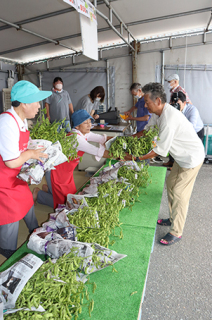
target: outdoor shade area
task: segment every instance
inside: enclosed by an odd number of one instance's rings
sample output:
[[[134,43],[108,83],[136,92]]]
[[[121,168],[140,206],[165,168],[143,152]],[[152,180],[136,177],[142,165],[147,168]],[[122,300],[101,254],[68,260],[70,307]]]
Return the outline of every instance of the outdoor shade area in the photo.
[[[211,253],[212,123],[212,6],[211,0],[48,0],[1,0],[0,21],[0,311],[0,320],[212,320],[211,269],[212,262]]]

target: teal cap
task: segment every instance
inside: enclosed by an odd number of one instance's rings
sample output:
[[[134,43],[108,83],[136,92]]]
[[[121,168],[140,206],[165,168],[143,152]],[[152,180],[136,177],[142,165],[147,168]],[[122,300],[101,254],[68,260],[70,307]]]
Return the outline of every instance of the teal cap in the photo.
[[[11,94],[11,101],[17,101],[23,103],[29,103],[38,102],[43,100],[51,95],[53,93],[50,91],[43,91],[39,90],[37,86],[28,81],[22,80],[20,81],[19,81],[12,87]]]

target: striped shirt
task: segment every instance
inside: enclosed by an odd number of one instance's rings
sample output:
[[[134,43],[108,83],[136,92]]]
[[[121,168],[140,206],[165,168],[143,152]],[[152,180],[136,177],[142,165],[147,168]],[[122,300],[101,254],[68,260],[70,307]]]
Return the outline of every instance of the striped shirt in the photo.
[[[171,90],[170,89],[171,94],[170,99],[170,103],[172,103],[171,99],[173,94],[173,93],[180,92],[180,91],[184,93],[186,96],[186,103],[192,104],[192,103],[186,91],[185,90],[185,89],[178,85],[177,87]]]

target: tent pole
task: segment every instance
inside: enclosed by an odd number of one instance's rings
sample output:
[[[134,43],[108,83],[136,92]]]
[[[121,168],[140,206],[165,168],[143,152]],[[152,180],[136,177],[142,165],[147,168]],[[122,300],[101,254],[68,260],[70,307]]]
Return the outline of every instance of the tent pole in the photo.
[[[109,60],[106,60],[106,64],[107,78],[107,110],[111,107],[110,104],[110,71],[109,66],[110,68]]]
[[[133,46],[135,50],[132,53],[132,83],[137,83],[138,81],[137,71],[138,59],[138,54],[139,46],[137,41],[133,41]],[[133,129],[135,132],[136,128],[136,121],[133,121]],[[133,105],[137,104],[136,103],[136,100],[134,96],[133,97]],[[134,110],[133,114],[134,118],[136,116]]]
[[[161,51],[161,83],[164,87],[164,51]]]

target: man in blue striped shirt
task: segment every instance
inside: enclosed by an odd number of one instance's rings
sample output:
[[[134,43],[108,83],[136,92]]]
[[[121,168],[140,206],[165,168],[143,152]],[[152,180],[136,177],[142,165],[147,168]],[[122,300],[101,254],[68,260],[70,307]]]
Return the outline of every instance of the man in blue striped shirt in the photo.
[[[178,103],[180,107],[180,110],[185,116],[192,124],[197,134],[202,141],[203,143],[204,135],[204,126],[202,121],[198,110],[194,105],[187,103],[186,102],[186,96],[183,92],[179,91],[179,92],[174,94],[172,97],[172,102]]]

